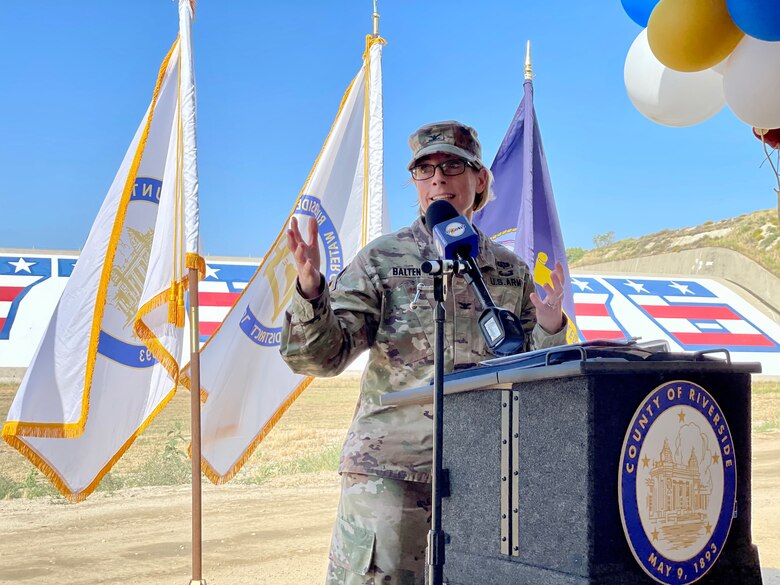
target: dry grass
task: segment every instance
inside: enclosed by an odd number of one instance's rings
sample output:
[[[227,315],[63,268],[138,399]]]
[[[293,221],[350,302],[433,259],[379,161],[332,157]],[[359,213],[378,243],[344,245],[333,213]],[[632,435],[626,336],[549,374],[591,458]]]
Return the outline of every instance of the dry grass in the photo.
[[[637,238],[629,238],[590,250],[575,248],[567,250],[570,267],[582,267],[604,262],[635,258],[704,247],[719,247],[734,250],[750,258],[776,276],[780,276],[780,233],[776,209],[763,210],[716,222],[706,222],[702,225],[672,230],[666,230]]]
[[[294,483],[305,480],[307,474],[335,470],[341,444],[353,414],[359,391],[359,378],[357,374],[346,374],[336,378],[315,380],[284,416],[257,449],[234,481],[246,483],[257,483],[284,476]],[[177,394],[168,406],[140,437],[104,480],[99,489],[112,490],[124,487],[148,485],[168,485],[189,482],[189,464],[185,454],[189,436],[189,394],[183,391]],[[0,497],[29,497],[54,494],[53,489],[29,462],[4,442],[0,442]],[[753,417],[752,430],[753,436],[780,431],[780,382],[756,382],[753,386]],[[0,416],[4,420],[16,389],[16,385],[0,385]]]
[[[758,382],[753,384],[752,393],[752,425],[751,429],[754,434],[767,433],[780,431],[780,382]]]
[[[316,379],[290,408],[249,459],[235,481],[258,482],[283,474],[306,473],[336,469],[339,449],[352,416],[359,392],[359,375],[351,373],[330,379]],[[103,481],[100,488],[112,490],[128,486],[151,485],[166,485],[189,481],[186,447],[189,442],[189,419],[190,397],[188,392],[180,391],[133,445]],[[4,442],[0,440],[0,497],[10,497],[46,495],[53,493],[47,482],[27,460]],[[0,416],[4,422],[16,389],[16,385],[0,385]]]

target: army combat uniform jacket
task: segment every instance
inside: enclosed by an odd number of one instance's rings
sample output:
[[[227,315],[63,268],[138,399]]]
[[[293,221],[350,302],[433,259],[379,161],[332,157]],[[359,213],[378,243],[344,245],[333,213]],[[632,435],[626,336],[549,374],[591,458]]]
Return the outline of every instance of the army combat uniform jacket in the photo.
[[[342,451],[339,471],[379,476],[408,481],[429,482],[432,462],[432,405],[380,406],[380,397],[385,394],[428,384],[433,377],[434,315],[433,278],[420,271],[422,260],[439,258],[430,233],[421,217],[409,227],[379,238],[367,245],[319,297],[308,301],[296,291],[285,318],[280,351],[287,364],[296,372],[316,376],[338,375],[361,351],[369,350],[368,362],[361,381],[360,399]],[[528,266],[510,251],[481,234],[477,262],[486,285],[496,305],[510,310],[520,317],[526,338],[526,350],[565,344],[566,327],[556,334],[548,334],[536,322],[535,308],[528,297],[534,288]],[[474,292],[461,276],[454,276],[446,300],[445,345],[445,372],[471,366],[490,357],[478,325],[482,308]],[[419,282],[429,286],[413,309],[409,306],[415,296]]]

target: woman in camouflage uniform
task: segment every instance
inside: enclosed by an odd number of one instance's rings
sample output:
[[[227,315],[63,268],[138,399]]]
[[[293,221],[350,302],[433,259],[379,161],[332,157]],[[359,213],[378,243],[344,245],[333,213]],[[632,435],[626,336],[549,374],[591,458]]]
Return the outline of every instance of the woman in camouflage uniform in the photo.
[[[328,287],[321,273],[316,221],[309,221],[308,238],[302,236],[295,218],[287,232],[288,246],[294,255],[298,273],[297,288],[286,315],[280,351],[293,371],[315,376],[336,376],[360,353],[369,349],[368,362],[362,378],[359,402],[343,448],[339,468],[342,478],[342,491],[329,557],[327,585],[421,585],[424,581],[426,536],[430,526],[432,442],[431,405],[380,406],[381,395],[427,384],[433,376],[433,294],[426,291],[414,308],[409,307],[420,283],[432,285],[432,278],[419,270],[422,261],[438,257],[423,213],[434,200],[447,199],[467,220],[490,200],[490,175],[481,160],[481,149],[475,130],[457,122],[444,122],[423,126],[409,138],[414,158],[409,166],[417,191],[421,215],[411,226],[370,242]],[[526,337],[525,350],[564,344],[567,324],[561,310],[564,277],[562,267],[557,265],[543,300],[537,296],[528,266],[511,252],[480,233],[478,264],[495,304],[519,315]],[[448,291],[445,333],[445,372],[472,366],[489,357],[477,321],[482,309],[479,300],[461,276],[455,276]]]

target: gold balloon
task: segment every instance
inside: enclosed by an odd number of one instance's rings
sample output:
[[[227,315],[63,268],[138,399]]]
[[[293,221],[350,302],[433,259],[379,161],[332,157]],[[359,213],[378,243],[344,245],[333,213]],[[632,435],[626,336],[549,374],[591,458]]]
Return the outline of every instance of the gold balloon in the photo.
[[[701,71],[713,67],[729,56],[745,34],[734,23],[729,14],[725,0],[661,0],[652,12],[647,28],[649,45],[656,58],[667,67],[682,72],[692,72]]]

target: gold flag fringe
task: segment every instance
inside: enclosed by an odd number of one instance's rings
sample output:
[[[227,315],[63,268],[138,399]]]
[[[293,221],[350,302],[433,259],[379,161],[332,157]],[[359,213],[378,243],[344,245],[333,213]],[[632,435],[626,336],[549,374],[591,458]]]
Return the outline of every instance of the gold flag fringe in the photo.
[[[90,397],[99,337],[106,301],[110,276],[128,206],[148,137],[157,102],[167,68],[174,51],[177,47],[179,40],[178,36],[160,66],[151,102],[149,115],[129,170],[112,229],[98,287],[87,355],[86,371],[80,418],[76,423],[38,423],[23,421],[7,421],[3,428],[2,435],[8,443],[8,437],[15,435],[51,438],[78,438],[83,434],[89,411]]]
[[[282,238],[286,236],[287,227],[312,176],[328,143],[348,97],[358,76],[354,77],[342,97],[338,110],[327,136],[319,153],[288,216],[287,221],[266,254],[252,277],[232,307],[236,306],[251,287],[254,281],[261,272],[269,255],[276,247]],[[191,392],[191,380],[188,374],[189,363],[182,368],[179,383]],[[201,349],[201,353],[206,349],[211,341],[221,329],[225,322],[226,318],[220,324]],[[201,403],[206,403],[209,392],[201,387],[200,396]],[[202,272],[205,276],[205,261]],[[380,38],[376,38],[376,42],[384,41]]]
[[[71,502],[76,503],[81,502],[91,495],[105,476],[130,447],[135,440],[167,405],[176,393],[174,387],[109,461],[100,471],[92,482],[82,490],[78,492],[72,491],[48,462],[31,447],[15,436],[3,436],[7,443],[21,453],[36,467],[40,470],[55,487],[62,496]]]
[[[178,385],[180,369],[177,361],[168,351],[159,340],[156,335],[143,320],[146,315],[163,304],[168,303],[168,315],[170,319],[171,295],[176,294],[179,299],[179,294],[171,291],[181,289],[181,299],[188,288],[188,279],[184,277],[178,282],[173,282],[170,288],[156,295],[140,308],[135,318],[134,329],[137,336],[166,370],[174,383]],[[178,328],[184,326],[183,313],[181,325],[175,324]]]
[[[185,254],[185,267],[195,269],[198,271],[199,279],[200,280],[204,279],[206,275],[206,263],[204,258],[198,254],[190,252]]]
[[[202,457],[202,466],[203,472],[211,482],[218,485],[229,482],[240,470],[253,453],[259,444],[292,404],[308,386],[312,381],[314,377],[307,377],[299,385],[287,398],[255,437],[239,458],[225,475],[221,475],[213,469],[206,459]],[[344,106],[357,79],[357,75],[351,81],[343,95],[336,115],[323,145],[314,162],[284,226],[264,257],[255,273],[235,303],[234,307],[239,303],[245,293],[250,289],[253,282],[261,272],[266,260],[282,238],[286,235],[287,226],[296,209],[329,142],[336,124],[341,116]],[[367,41],[366,50],[363,56],[363,61],[367,58],[371,46],[376,43],[387,44],[383,38],[367,35]],[[180,383],[191,392],[191,380],[186,372],[189,368],[189,364],[182,369]],[[225,321],[223,320],[201,350],[205,350],[214,336],[218,333]],[[207,402],[208,392],[201,387],[200,397],[202,402]]]
[[[202,464],[203,472],[212,483],[216,485],[224,484],[232,480],[252,455],[260,443],[268,434],[289,408],[312,382],[315,377],[306,377],[281,405],[255,437],[239,458],[225,474],[221,475],[202,457]]]

